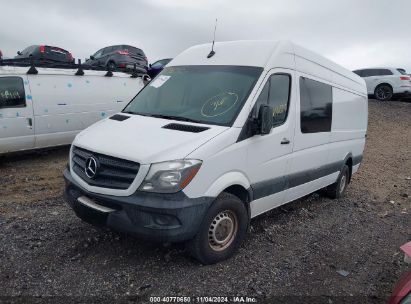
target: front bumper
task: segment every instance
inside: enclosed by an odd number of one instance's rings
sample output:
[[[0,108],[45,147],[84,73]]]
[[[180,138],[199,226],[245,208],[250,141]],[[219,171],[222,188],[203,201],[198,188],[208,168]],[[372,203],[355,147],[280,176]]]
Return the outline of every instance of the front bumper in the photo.
[[[198,230],[203,218],[214,199],[211,197],[189,198],[181,191],[174,194],[161,194],[141,192],[138,191],[132,195],[126,197],[105,195],[90,192],[78,185],[71,175],[70,171],[67,169],[63,172],[66,183],[64,194],[65,200],[75,212],[78,217],[87,222],[96,225],[106,226],[135,236],[154,241],[165,242],[178,242],[188,240],[194,237]],[[79,202],[79,197],[90,199],[103,208],[111,211],[102,211],[89,205]]]

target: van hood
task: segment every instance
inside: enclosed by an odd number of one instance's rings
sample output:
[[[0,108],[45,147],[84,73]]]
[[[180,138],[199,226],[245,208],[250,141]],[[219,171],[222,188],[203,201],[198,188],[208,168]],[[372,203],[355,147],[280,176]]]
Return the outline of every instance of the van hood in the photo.
[[[197,148],[229,128],[229,127],[192,123],[158,118],[136,115],[130,115],[122,114],[120,115],[130,117],[122,121],[115,120],[108,118],[96,123],[79,133],[74,140],[73,145],[95,152],[145,164],[185,158],[189,154]],[[169,123],[208,128],[205,130],[197,133],[164,128]]]

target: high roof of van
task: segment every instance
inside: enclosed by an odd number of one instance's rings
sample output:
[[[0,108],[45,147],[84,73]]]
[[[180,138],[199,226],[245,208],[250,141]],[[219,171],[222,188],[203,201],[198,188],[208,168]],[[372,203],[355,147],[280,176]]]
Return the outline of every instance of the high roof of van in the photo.
[[[48,68],[36,67],[37,71],[38,71],[38,75],[66,75],[75,76],[77,69],[70,69]],[[30,67],[6,66],[0,66],[0,76],[5,75],[26,75]],[[108,71],[92,70],[84,70],[84,76],[104,76]],[[118,77],[124,77],[129,78],[130,74],[119,72],[113,72],[113,76]],[[77,76],[80,77],[82,76]]]
[[[306,73],[310,70],[308,63],[314,63],[316,66],[329,71],[356,84],[356,86],[363,86],[364,82],[359,76],[326,58],[289,41],[275,41],[246,40],[242,41],[238,41],[216,42],[214,46],[215,55],[210,58],[207,57],[211,50],[212,43],[193,46],[187,49],[174,58],[167,66],[198,65],[222,65],[251,66],[262,67],[267,70],[274,68],[287,68],[300,70]]]

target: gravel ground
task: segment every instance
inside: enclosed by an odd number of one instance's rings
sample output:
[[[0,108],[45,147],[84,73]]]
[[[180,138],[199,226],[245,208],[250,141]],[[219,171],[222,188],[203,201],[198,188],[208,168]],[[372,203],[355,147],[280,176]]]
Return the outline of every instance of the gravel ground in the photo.
[[[403,102],[378,103],[370,100],[369,129],[364,160],[359,172],[354,177],[344,199],[332,200],[313,194],[255,219],[244,243],[236,257],[216,265],[203,266],[186,255],[182,245],[164,246],[143,241],[105,229],[93,227],[81,221],[65,204],[62,198],[63,181],[62,172],[67,161],[68,147],[49,151],[0,157],[0,302],[114,302],[149,302],[149,296],[253,296],[260,302],[315,302],[334,303],[338,302],[385,303],[390,294],[393,286],[401,274],[408,269],[398,247],[411,239],[411,135],[411,103]]]

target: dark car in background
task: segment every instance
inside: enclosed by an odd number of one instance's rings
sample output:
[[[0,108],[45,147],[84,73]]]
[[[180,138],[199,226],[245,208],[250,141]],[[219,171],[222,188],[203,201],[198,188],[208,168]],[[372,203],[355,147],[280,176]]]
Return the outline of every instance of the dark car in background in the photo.
[[[116,70],[132,70],[135,65],[138,72],[146,73],[148,66],[147,58],[144,52],[139,48],[127,45],[114,45],[116,46],[111,46],[100,49],[85,62],[85,65],[96,67],[105,67],[113,71]]]
[[[30,59],[42,61],[49,61],[61,63],[74,63],[74,59],[71,53],[68,51],[59,47],[44,45],[33,45],[28,47],[21,51],[17,51],[18,56],[15,56],[15,59]]]
[[[162,59],[155,62],[149,65],[149,67],[147,71],[147,74],[152,78],[153,78],[159,74],[164,68],[172,59],[173,58],[168,58],[166,59]]]

